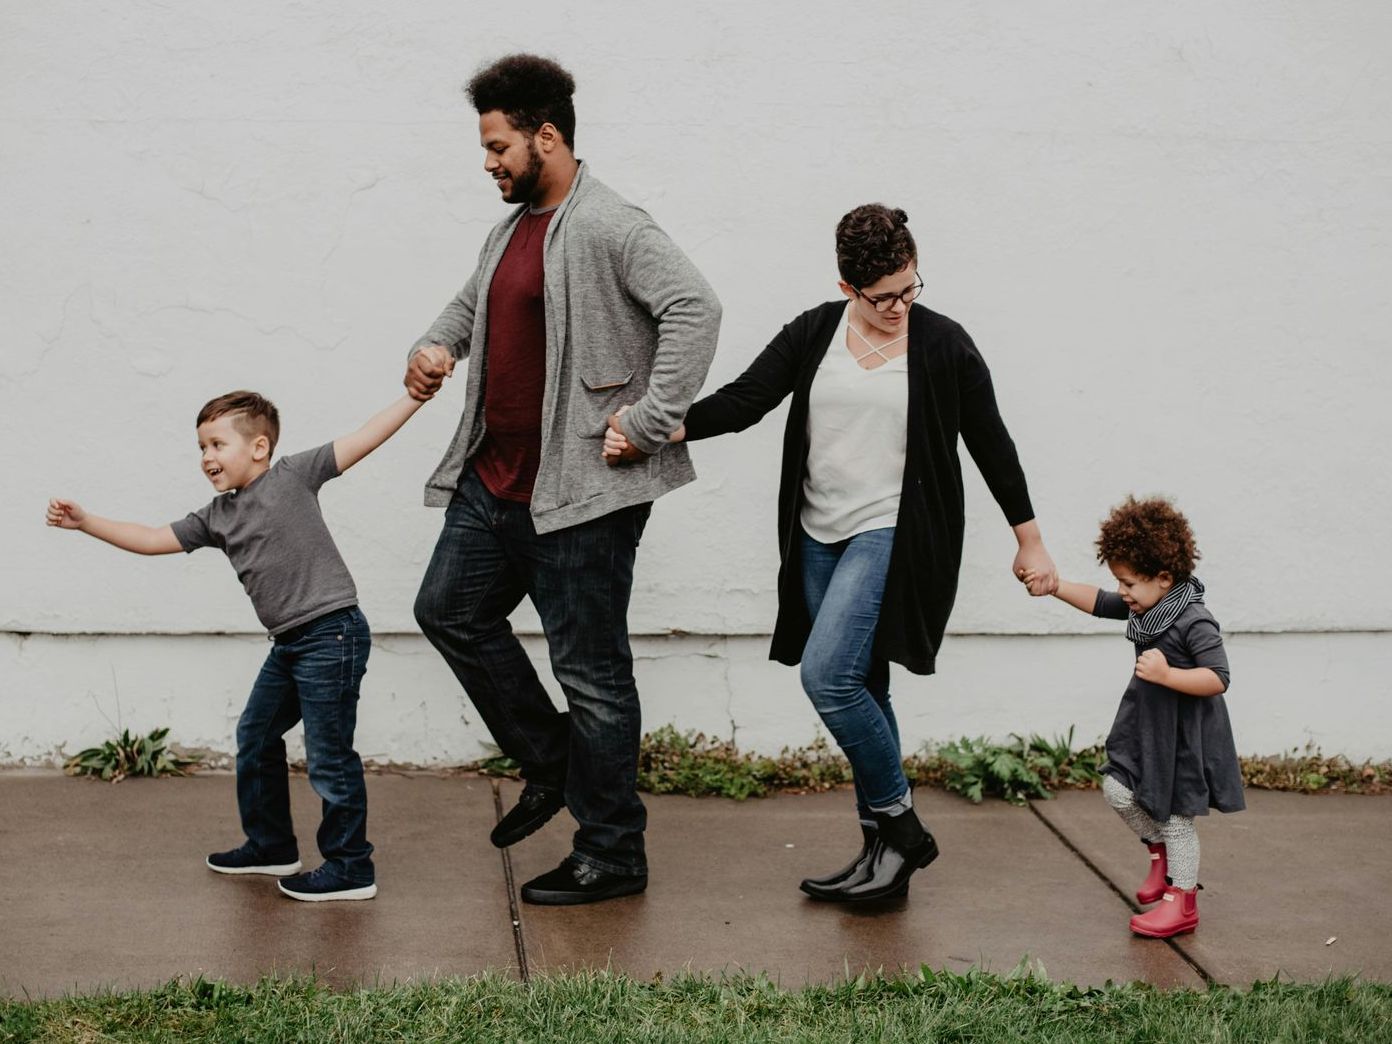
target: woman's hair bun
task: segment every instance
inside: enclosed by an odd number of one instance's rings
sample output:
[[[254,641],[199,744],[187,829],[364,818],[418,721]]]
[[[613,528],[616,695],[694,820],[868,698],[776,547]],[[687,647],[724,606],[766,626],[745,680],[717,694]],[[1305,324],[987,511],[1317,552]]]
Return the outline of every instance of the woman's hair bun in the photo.
[[[862,288],[917,261],[917,250],[913,238],[907,227],[908,215],[903,209],[892,208],[876,202],[856,207],[841,218],[836,228],[837,264],[842,280],[852,287]]]

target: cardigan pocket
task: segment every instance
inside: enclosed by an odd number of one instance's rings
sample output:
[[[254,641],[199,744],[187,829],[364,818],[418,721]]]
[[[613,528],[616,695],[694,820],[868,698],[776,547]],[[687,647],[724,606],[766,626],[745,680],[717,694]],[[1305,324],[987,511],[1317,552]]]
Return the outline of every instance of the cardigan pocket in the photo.
[[[571,410],[571,426],[573,433],[582,438],[593,439],[602,438],[607,430],[608,417],[621,407],[635,401],[637,397],[626,394],[635,372],[630,369],[625,373],[601,372],[578,375],[584,390],[576,389],[576,399]]]

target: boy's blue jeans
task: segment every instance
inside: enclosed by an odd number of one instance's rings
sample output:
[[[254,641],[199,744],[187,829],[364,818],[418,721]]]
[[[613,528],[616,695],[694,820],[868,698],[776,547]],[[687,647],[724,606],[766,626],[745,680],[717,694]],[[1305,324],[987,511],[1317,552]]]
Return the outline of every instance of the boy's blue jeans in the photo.
[[[651,505],[637,505],[564,529],[537,535],[527,504],[495,498],[470,467],[446,511],[444,525],[416,600],[414,613],[424,633],[449,664],[503,753],[517,761],[527,784],[562,792],[567,807],[578,823],[572,855],[577,861],[617,875],[646,874],[645,841],[646,811],[635,789],[642,722],[626,622],[636,551]],[[565,697],[568,713],[557,710],[507,619],[525,597],[536,607],[548,645],[552,671]]]
[[[802,685],[812,704],[852,765],[858,813],[866,823],[873,822],[871,811],[903,811],[908,784],[903,771],[898,729],[889,694],[889,662],[872,654],[895,530],[890,528],[868,531],[833,544],[822,544],[805,533],[801,533],[801,565],[806,606],[813,622],[803,653],[800,669]]]
[[[356,606],[327,614],[277,639],[263,665],[237,727],[237,794],[243,829],[248,839],[273,861],[291,861],[299,856],[291,818],[284,733],[303,719],[309,780],[324,805],[316,842],[327,867],[344,881],[361,886],[374,882],[373,847],[366,839],[367,802],[362,763],[353,746],[360,685],[372,645],[367,620]]]

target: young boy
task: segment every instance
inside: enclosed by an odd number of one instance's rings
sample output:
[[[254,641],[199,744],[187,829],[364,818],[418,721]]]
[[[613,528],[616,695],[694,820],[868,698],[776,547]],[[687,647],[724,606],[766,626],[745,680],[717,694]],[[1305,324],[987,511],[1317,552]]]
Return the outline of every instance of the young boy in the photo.
[[[352,746],[359,689],[371,645],[370,627],[357,605],[355,586],[323,520],[317,497],[319,489],[378,447],[407,421],[423,403],[404,395],[357,431],[315,449],[270,461],[280,432],[277,407],[255,392],[235,391],[207,402],[196,419],[203,471],[218,494],[207,506],[168,526],[154,527],[93,516],[71,500],[49,500],[47,524],[82,531],[128,551],[155,556],[213,546],[225,551],[274,644],[254,684],[237,729],[237,794],[245,844],[207,857],[207,866],[218,873],[272,875],[285,895],[307,901],[371,899],[376,893],[372,848],[366,837],[366,793],[361,760]],[[309,779],[325,808],[316,839],[324,861],[316,870],[303,874],[291,819],[284,734],[303,718]]]

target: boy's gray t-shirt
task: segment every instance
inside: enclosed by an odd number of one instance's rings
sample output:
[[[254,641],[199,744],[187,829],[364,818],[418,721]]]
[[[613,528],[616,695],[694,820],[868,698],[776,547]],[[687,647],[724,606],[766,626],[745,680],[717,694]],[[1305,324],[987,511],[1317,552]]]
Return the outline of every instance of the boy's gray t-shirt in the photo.
[[[317,495],[324,483],[340,474],[331,442],[315,449],[280,458],[268,471],[245,488],[220,495],[203,508],[170,525],[185,553],[208,545],[226,552],[263,625],[272,634],[281,633],[329,612],[357,604],[356,588],[322,517]]]

